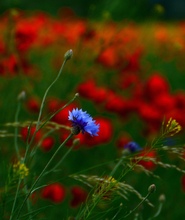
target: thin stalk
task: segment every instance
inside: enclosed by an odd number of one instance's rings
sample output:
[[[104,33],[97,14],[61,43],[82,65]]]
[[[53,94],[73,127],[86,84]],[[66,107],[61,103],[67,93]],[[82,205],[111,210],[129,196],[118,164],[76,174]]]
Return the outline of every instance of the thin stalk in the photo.
[[[113,170],[111,171],[110,176],[113,176],[118,168],[120,166],[123,161],[125,157],[124,156],[120,158],[118,162],[115,166]]]
[[[149,196],[151,193],[152,192],[147,192],[149,193],[145,196],[147,197],[144,197],[142,201],[132,210],[130,210],[130,212],[126,215],[122,217],[125,218],[127,217],[135,211],[145,200],[146,202],[146,200]]]
[[[10,218],[10,220],[12,220],[15,207],[15,206],[17,199],[20,186],[21,182],[21,178],[19,176],[19,181],[18,182],[15,196],[12,208]]]
[[[47,95],[52,86],[54,85],[59,78],[63,70],[64,66],[67,61],[67,59],[65,58],[61,67],[58,74],[57,75],[57,76],[54,80],[46,90],[43,98],[42,101],[40,109],[38,118],[36,128],[36,133],[38,130],[38,126],[39,128],[42,113],[46,98]]]
[[[54,153],[50,159],[47,163],[42,171],[33,184],[30,189],[22,204],[21,205],[17,215],[17,218],[15,219],[19,219],[19,217],[23,208],[24,205],[27,200],[32,192],[32,191],[41,178],[48,167],[56,155],[65,144],[73,135],[72,132],[57,149]]]
[[[27,207],[29,218],[29,220],[32,220],[32,214],[31,216],[32,211],[31,213],[31,206],[30,201],[28,198],[26,202],[27,203]],[[25,183],[24,189],[26,195],[28,192],[27,186],[24,178],[24,185]]]
[[[24,159],[24,163],[26,161],[27,157],[28,151],[35,137],[37,131],[39,130],[49,121],[60,111],[62,110],[74,101],[79,95],[77,92],[74,97],[62,107],[60,108],[55,112],[42,124],[40,125],[40,122],[42,111],[47,94],[52,86],[58,79],[62,72],[64,66],[67,60],[65,59],[59,72],[57,76],[50,86],[47,89],[45,93],[42,101],[40,110],[37,122],[36,123],[36,129],[30,141],[30,142],[27,147]],[[39,128],[39,124],[40,126]]]
[[[50,173],[50,172],[54,172],[56,169],[63,161],[72,150],[74,146],[73,144],[73,146],[69,148],[69,149],[58,163],[50,170],[44,173],[46,174],[43,175],[46,175]]]
[[[15,126],[14,138],[14,142],[16,153],[19,161],[20,159],[20,155],[18,147],[18,143],[17,139],[18,135],[18,128],[19,127]],[[18,121],[18,117],[20,112],[21,103],[22,102],[18,101],[17,110],[16,109],[15,119],[15,123],[19,122]]]

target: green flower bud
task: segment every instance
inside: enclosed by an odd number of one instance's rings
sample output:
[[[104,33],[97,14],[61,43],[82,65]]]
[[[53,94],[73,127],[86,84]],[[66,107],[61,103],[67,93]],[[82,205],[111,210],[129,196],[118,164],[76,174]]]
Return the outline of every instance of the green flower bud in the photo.
[[[149,186],[148,191],[150,193],[154,193],[156,191],[156,187],[155,184],[153,184]]]
[[[71,49],[69,50],[64,54],[64,58],[66,61],[72,58],[73,54],[73,50]]]

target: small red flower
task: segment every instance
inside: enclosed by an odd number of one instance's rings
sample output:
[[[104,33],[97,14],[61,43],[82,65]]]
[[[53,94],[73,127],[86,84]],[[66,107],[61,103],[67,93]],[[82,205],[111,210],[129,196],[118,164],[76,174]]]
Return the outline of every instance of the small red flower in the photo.
[[[87,146],[85,147],[90,147],[95,146],[101,144],[108,143],[111,139],[113,135],[113,126],[110,120],[106,118],[97,118],[95,119],[97,124],[100,124],[98,135],[98,136],[91,137],[90,135],[86,134],[81,138],[80,139],[81,144]]]
[[[38,113],[40,108],[40,102],[35,98],[34,97],[30,98],[27,102],[26,105],[29,111],[36,113]]]
[[[97,59],[97,63],[98,62],[105,66],[105,67],[112,68],[116,66],[117,66],[118,62],[117,52],[115,48],[115,46],[112,46],[105,49],[105,50],[100,53]]]
[[[71,207],[75,208],[76,207],[80,205],[82,203],[86,201],[87,197],[87,191],[82,188],[83,187],[77,186],[73,186],[75,187],[72,187],[71,191],[72,195],[72,199],[70,203]]]
[[[154,73],[156,74],[151,75],[149,79],[148,80],[145,85],[144,92],[145,95],[149,100],[157,97],[162,95],[163,94],[169,93],[169,84],[166,78],[160,74],[158,73]]]
[[[54,116],[52,120],[57,123],[59,124],[66,125],[70,126],[71,125],[68,119],[69,111],[73,111],[71,110],[77,107],[76,106],[75,104],[70,104],[70,105],[66,107],[60,111]],[[64,106],[66,103],[62,105],[62,104],[61,102],[60,106]]]
[[[132,140],[132,138],[128,135],[130,134],[125,134],[127,133],[123,134],[118,138],[118,140],[116,142],[116,146],[119,150],[123,150],[123,148],[126,144]]]
[[[54,146],[54,142],[55,142],[53,137],[46,137],[42,142],[40,147],[41,147],[42,150],[46,152],[50,150],[52,150],[50,149]]]
[[[122,114],[125,110],[125,102],[126,102],[122,96],[120,96],[113,92],[109,92],[105,105],[105,109],[111,112]]]
[[[185,194],[185,176],[184,174],[181,178],[182,189]]]
[[[151,162],[150,158],[152,159],[156,159],[157,155],[156,156],[156,151],[147,149],[145,149],[139,154],[137,155],[140,157],[144,157],[137,163],[139,164],[146,168],[146,169],[151,170],[155,169],[156,168],[156,164],[152,161]]]
[[[88,99],[92,99],[93,98],[93,94],[96,89],[95,81],[92,79],[90,79],[82,83],[78,86],[77,90],[80,95],[81,96]]]
[[[66,191],[65,193],[65,189],[63,185],[59,183],[54,183],[52,184],[47,186],[42,190],[41,194],[42,198],[47,199],[55,203],[59,203],[63,201],[65,197]]]
[[[34,126],[35,127],[31,127],[30,129],[27,127],[23,127],[20,132],[22,139],[26,142],[28,138],[28,142],[29,141],[31,140],[34,133],[35,133],[36,127]],[[42,133],[39,129],[36,134],[34,140],[35,144],[36,142],[37,144],[42,137]]]

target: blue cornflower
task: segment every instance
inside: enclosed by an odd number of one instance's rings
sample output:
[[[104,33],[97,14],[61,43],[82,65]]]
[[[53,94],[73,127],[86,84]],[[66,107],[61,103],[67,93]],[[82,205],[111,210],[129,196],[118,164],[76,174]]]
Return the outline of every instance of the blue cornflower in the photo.
[[[76,135],[80,133],[80,130],[83,133],[87,132],[88,133],[92,136],[98,136],[98,134],[97,134],[99,130],[99,124],[94,123],[96,122],[96,121],[92,119],[92,118],[86,111],[82,111],[82,109],[75,108],[77,109],[73,109],[70,113],[70,110],[69,113],[68,120],[72,121],[72,133]]]
[[[126,148],[129,152],[134,153],[141,150],[143,149],[139,146],[140,145],[133,141],[130,142],[128,142],[124,147],[125,150]]]

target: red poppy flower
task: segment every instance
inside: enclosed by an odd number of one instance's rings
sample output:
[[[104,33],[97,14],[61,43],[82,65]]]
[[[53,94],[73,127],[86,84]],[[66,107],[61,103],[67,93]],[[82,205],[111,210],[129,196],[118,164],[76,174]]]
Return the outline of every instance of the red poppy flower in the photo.
[[[41,193],[41,197],[45,199],[47,199],[55,203],[59,203],[63,201],[65,197],[66,194],[65,189],[63,185],[59,183],[54,183],[52,184],[47,186],[43,188],[42,192]]]
[[[54,141],[55,142],[53,137],[47,137],[44,139],[43,140],[40,147],[41,147],[42,150],[46,152],[50,150],[54,145]]]
[[[105,109],[112,112],[117,113],[123,114],[123,113],[125,110],[125,102],[126,102],[122,96],[120,96],[113,92],[109,92],[105,105]]]
[[[40,109],[40,102],[35,98],[33,97],[31,98],[27,101],[26,106],[27,107],[29,111],[36,113],[38,113]]]
[[[87,146],[85,147],[89,147],[96,146],[96,145],[108,143],[111,139],[113,135],[113,126],[110,120],[106,118],[97,118],[95,119],[97,124],[100,124],[98,135],[98,136],[91,137],[88,133],[84,134],[82,138],[80,138],[80,140],[81,144]]]
[[[100,53],[97,59],[97,63],[98,62],[102,64],[107,67],[112,68],[116,66],[118,62],[117,54],[116,51],[115,46],[111,46],[113,47],[109,47],[105,49],[105,50]]]
[[[71,207],[75,208],[76,207],[80,205],[82,203],[86,201],[87,197],[87,191],[82,188],[83,187],[78,186],[74,186],[74,188],[73,186],[71,190],[72,198],[72,199],[70,203]]]
[[[70,126],[70,121],[68,119],[69,111],[72,111],[72,109],[76,108],[76,105],[73,103],[63,109],[55,115],[52,119],[53,121],[59,124],[68,125]],[[59,106],[64,106],[64,103],[63,105],[59,104],[61,105]]]
[[[26,127],[23,127],[20,131],[21,136],[24,141],[26,142],[28,138],[28,142],[29,141],[31,140],[34,133],[35,133],[36,128],[35,126],[30,128]],[[39,129],[36,134],[34,140],[35,143],[38,143],[42,137],[42,133]]]
[[[140,157],[144,157],[137,163],[139,164],[146,168],[146,169],[151,170],[155,169],[156,168],[156,164],[152,161],[151,162],[150,158],[152,159],[156,159],[157,155],[156,156],[156,151],[154,150],[145,149],[139,154],[137,155]]]
[[[163,94],[169,93],[169,84],[166,78],[160,74],[158,73],[154,73],[156,74],[151,75],[149,79],[148,80],[145,85],[144,92],[145,96],[150,100],[157,97],[161,96]]]

